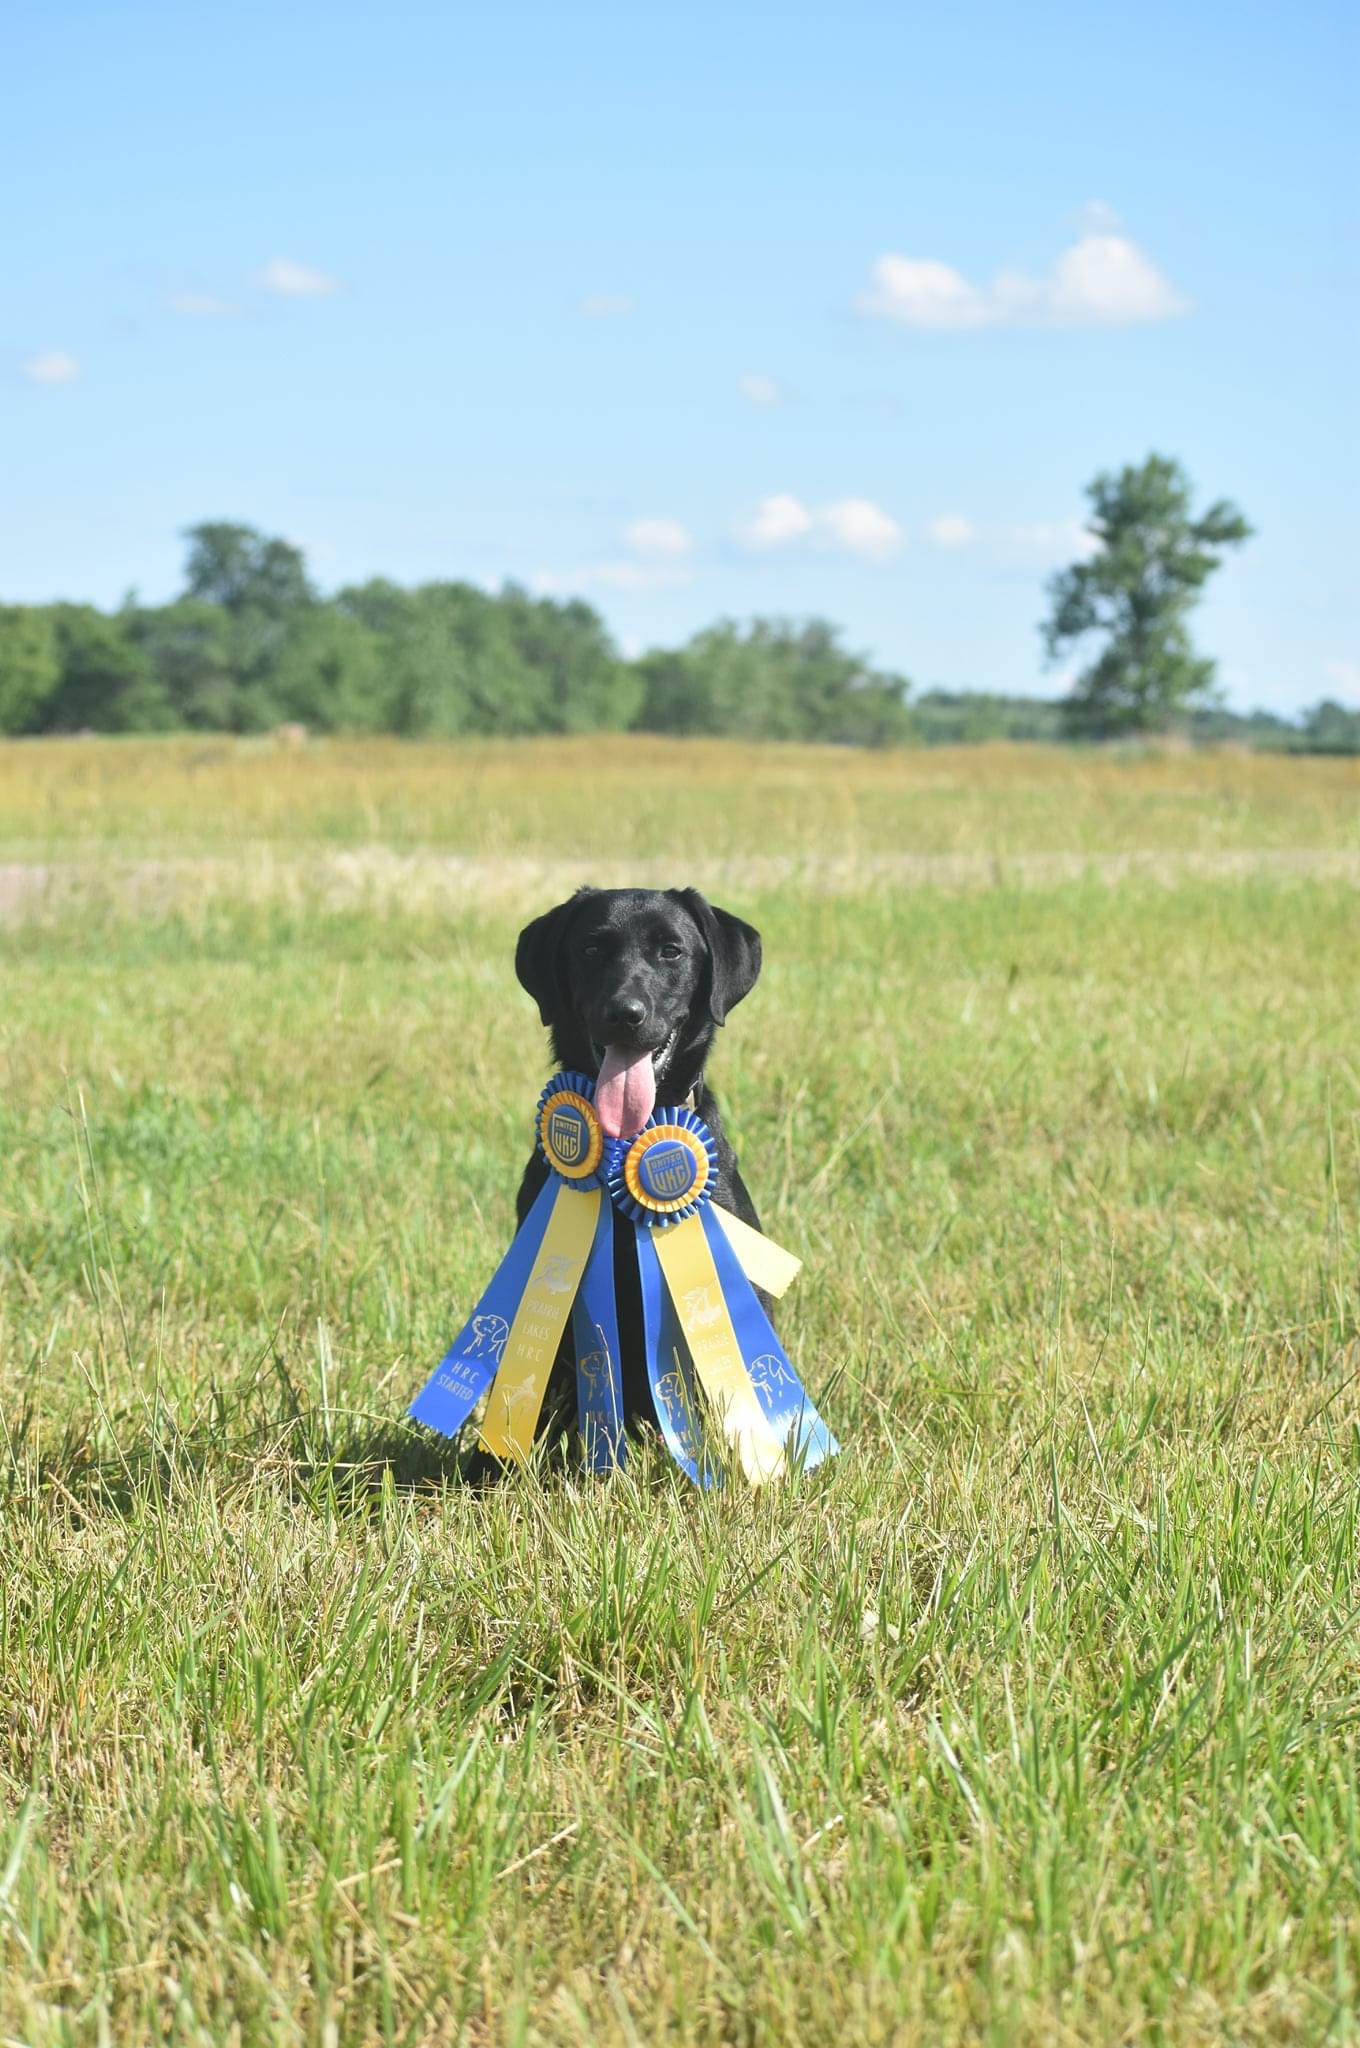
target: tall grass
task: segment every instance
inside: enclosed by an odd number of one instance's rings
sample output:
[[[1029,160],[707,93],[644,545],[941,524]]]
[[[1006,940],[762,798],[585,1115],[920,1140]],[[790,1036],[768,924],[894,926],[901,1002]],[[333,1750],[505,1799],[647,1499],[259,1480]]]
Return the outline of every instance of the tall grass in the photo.
[[[1357,1610],[1360,1102],[1353,1017],[1360,939],[1355,887],[1307,862],[1069,874],[985,864],[968,888],[911,887],[877,855],[930,852],[1342,851],[1356,843],[1344,774],[1308,763],[1098,761],[997,751],[950,761],[620,746],[601,766],[628,853],[648,860],[708,819],[739,908],[765,931],[768,973],[723,1034],[713,1069],[771,1233],[807,1258],[782,1328],[847,1450],[799,1488],[702,1496],[655,1456],[602,1483],[546,1463],[486,1495],[460,1485],[457,1455],[405,1426],[403,1408],[504,1243],[544,1048],[509,962],[531,867],[506,897],[482,865],[463,892],[336,896],[260,850],[385,842],[494,856],[497,816],[545,874],[604,843],[593,808],[546,794],[586,753],[484,748],[482,797],[460,755],[416,748],[255,759],[232,748],[197,801],[185,745],[0,751],[0,817],[12,854],[102,861],[6,935],[0,1020],[0,2038],[23,2041],[600,2043],[1353,2039],[1360,1968]],[[158,896],[100,872],[210,853]],[[837,894],[811,885],[806,860],[843,860]]]
[[[1002,745],[882,751],[615,736],[531,742],[473,740],[442,745],[373,739],[281,746],[272,739],[66,740],[0,744],[0,858],[236,853],[243,840],[286,852],[372,845],[486,856],[601,861],[812,854],[821,859],[885,853],[1099,852],[1119,849],[1360,848],[1360,760],[1143,749],[1116,754]]]

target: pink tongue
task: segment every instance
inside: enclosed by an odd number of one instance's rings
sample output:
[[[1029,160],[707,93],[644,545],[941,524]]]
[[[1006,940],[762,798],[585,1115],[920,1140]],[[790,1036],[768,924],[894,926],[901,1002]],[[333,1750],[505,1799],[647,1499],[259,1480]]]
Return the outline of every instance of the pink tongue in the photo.
[[[620,1048],[606,1047],[596,1083],[595,1104],[604,1133],[614,1138],[632,1138],[652,1114],[656,1097],[656,1081],[651,1052],[635,1052]]]

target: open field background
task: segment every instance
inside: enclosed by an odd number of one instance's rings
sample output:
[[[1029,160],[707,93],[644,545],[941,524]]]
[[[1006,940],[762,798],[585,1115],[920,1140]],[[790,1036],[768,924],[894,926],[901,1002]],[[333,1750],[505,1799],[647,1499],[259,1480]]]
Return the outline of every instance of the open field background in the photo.
[[[1353,2040],[1360,2001],[1357,1489],[1360,1484],[1360,764],[1225,756],[1095,758],[1033,749],[871,755],[694,744],[271,747],[206,742],[10,744],[0,754],[0,2039],[15,2041],[646,2043]],[[482,1497],[400,1417],[506,1240],[544,1048],[510,961],[521,919],[576,881],[639,877],[701,882],[765,931],[768,972],[722,1036],[713,1070],[771,1234],[807,1257],[781,1325],[847,1452],[798,1490],[701,1496],[658,1460],[605,1484],[529,1473]]]

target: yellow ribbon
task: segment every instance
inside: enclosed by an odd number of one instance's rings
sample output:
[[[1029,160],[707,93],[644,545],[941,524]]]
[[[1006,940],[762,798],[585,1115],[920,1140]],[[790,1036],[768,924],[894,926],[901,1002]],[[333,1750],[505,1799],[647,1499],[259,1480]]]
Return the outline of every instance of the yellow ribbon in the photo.
[[[768,1421],[756,1395],[736,1335],[700,1216],[696,1214],[676,1225],[652,1232],[652,1243],[701,1384],[728,1441],[734,1447],[748,1480],[756,1485],[781,1473],[786,1461],[786,1446]]]
[[[529,1454],[549,1377],[594,1238],[602,1193],[598,1187],[582,1191],[559,1188],[532,1274],[514,1316],[491,1391],[480,1433],[486,1448],[498,1458],[522,1462]]]
[[[714,1213],[748,1279],[776,1299],[784,1294],[801,1269],[803,1261],[715,1202]]]
[[[550,1374],[594,1238],[602,1192],[597,1188],[582,1191],[560,1189],[528,1284],[513,1318],[479,1432],[486,1448],[499,1459],[523,1462],[529,1455]],[[700,1379],[749,1478],[756,1483],[782,1470],[786,1452],[761,1410],[744,1363],[698,1216],[653,1234],[659,1260]],[[748,1278],[773,1296],[782,1295],[802,1266],[800,1260],[715,1203],[716,1216]]]

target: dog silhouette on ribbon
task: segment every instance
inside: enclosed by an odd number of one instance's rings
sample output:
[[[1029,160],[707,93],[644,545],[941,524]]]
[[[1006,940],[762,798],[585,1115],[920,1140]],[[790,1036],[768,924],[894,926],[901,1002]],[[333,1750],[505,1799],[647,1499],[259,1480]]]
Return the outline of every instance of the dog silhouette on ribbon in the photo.
[[[751,1380],[758,1389],[764,1389],[773,1395],[798,1386],[798,1382],[787,1360],[777,1354],[765,1353],[750,1361],[748,1369]]]
[[[509,1332],[509,1324],[505,1318],[494,1314],[482,1314],[474,1317],[471,1326],[473,1334],[468,1350],[470,1355],[480,1356],[484,1350],[498,1366]]]

